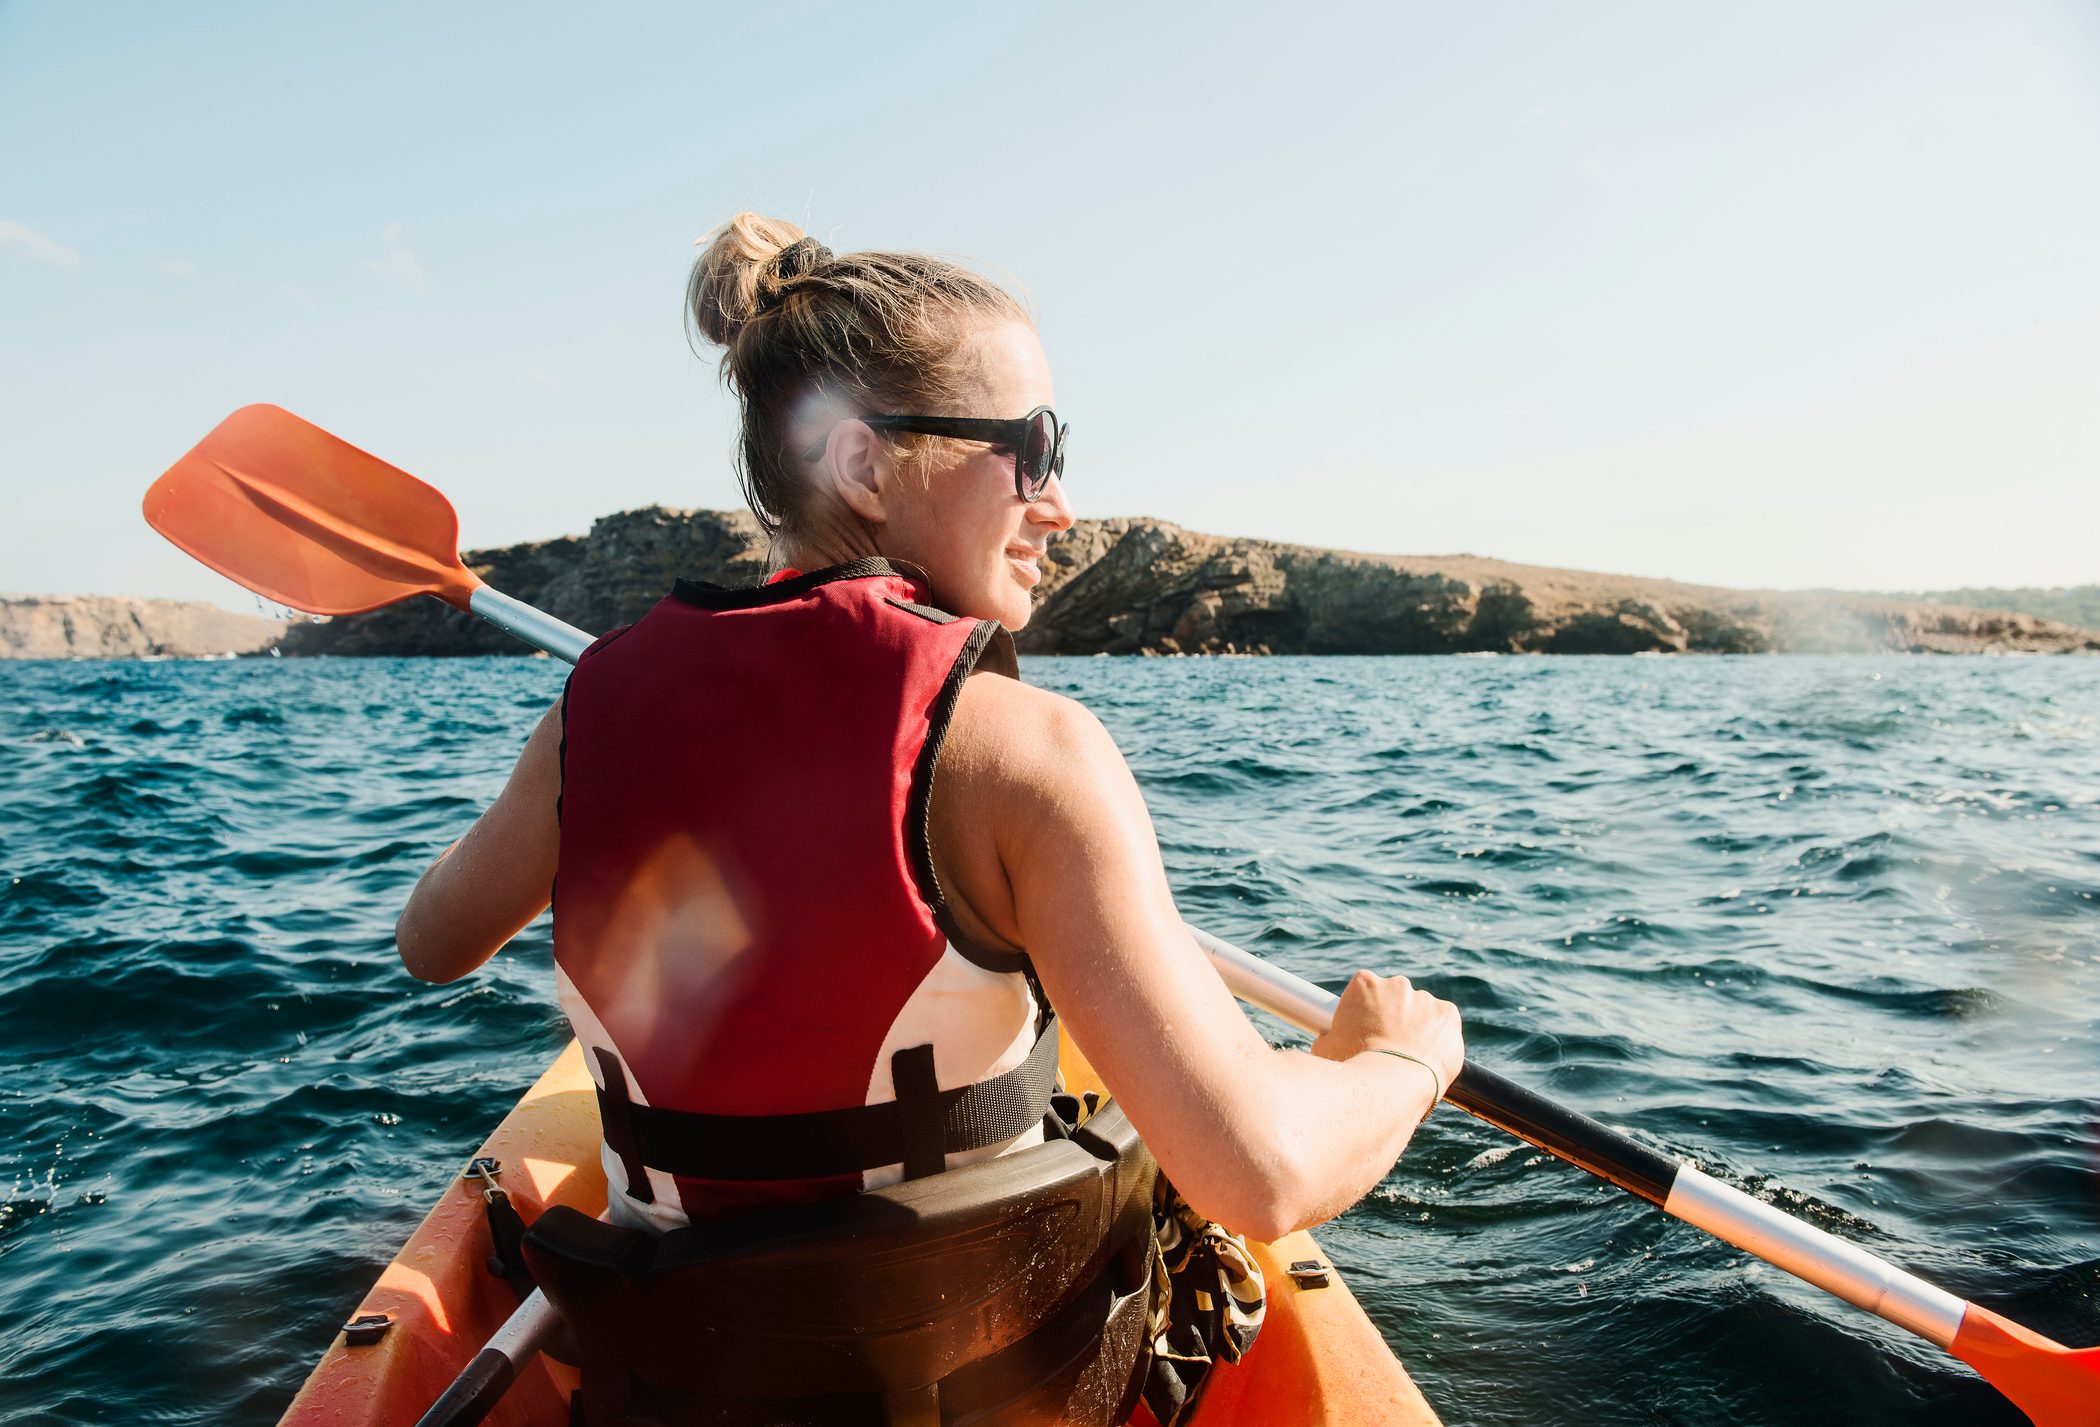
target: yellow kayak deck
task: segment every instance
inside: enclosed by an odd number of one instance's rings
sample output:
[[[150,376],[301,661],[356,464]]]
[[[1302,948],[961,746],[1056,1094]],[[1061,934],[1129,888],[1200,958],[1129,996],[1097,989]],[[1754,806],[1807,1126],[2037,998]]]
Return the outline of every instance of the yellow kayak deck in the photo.
[[[489,1249],[479,1183],[454,1181],[350,1317],[386,1314],[391,1323],[375,1342],[352,1347],[339,1332],[282,1418],[285,1427],[410,1427],[518,1306],[510,1288],[483,1266]],[[1286,1272],[1294,1260],[1326,1260],[1309,1233],[1252,1247],[1266,1277],[1269,1308],[1255,1346],[1240,1364],[1217,1366],[1199,1401],[1195,1427],[1294,1427],[1436,1427],[1438,1418],[1336,1272],[1320,1287],[1303,1287]],[[571,1042],[477,1152],[501,1163],[500,1182],[528,1224],[549,1204],[562,1203],[596,1216],[606,1203],[594,1090],[578,1044]],[[541,1356],[526,1368],[485,1421],[505,1427],[564,1427],[576,1378],[572,1370]],[[1061,1058],[1067,1085],[1082,1089],[1099,1083],[1068,1039]]]

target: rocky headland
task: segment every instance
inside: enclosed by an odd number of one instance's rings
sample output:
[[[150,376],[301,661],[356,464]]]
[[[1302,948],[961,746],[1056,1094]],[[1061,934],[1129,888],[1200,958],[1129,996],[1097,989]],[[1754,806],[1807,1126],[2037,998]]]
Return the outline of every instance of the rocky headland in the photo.
[[[1052,545],[1035,617],[1017,641],[1024,652],[1047,654],[1816,653],[2100,653],[2100,632],[2021,613],[1841,593],[1747,591],[1516,564],[1467,555],[1426,557],[1362,554],[1203,534],[1146,517],[1082,521]],[[767,570],[763,537],[748,513],[650,508],[602,517],[588,535],[467,553],[467,563],[495,587],[594,632],[632,621],[682,577],[730,585],[755,584]],[[427,598],[359,617],[291,625],[280,644],[284,654],[456,655],[521,653],[523,645],[474,619]]]
[[[68,597],[0,595],[0,658],[38,659],[185,658],[255,654],[274,646],[287,628],[282,620],[231,612],[208,603],[117,597]]]

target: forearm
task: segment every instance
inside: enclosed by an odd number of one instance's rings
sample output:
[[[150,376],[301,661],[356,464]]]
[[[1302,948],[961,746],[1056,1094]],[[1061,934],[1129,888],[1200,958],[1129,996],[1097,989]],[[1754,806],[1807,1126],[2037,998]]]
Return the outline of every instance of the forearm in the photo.
[[[396,925],[397,947],[406,968],[419,979],[440,983],[455,981],[485,963],[547,907],[548,897],[519,899],[503,894],[510,889],[481,884],[489,880],[474,876],[469,860],[455,856],[474,835],[470,834],[446,849],[420,879]]]
[[[469,960],[461,955],[455,940],[444,936],[442,930],[449,920],[444,912],[448,899],[446,864],[465,839],[456,840],[445,848],[418,879],[396,923],[396,948],[406,969],[419,979],[439,983],[454,981],[476,967],[485,957]]]
[[[457,980],[487,960],[549,905],[558,857],[559,831],[554,812],[559,790],[557,718],[552,713],[538,725],[503,792],[465,834],[443,851],[419,879],[397,923],[397,945],[405,967],[420,979],[438,982]]]
[[[1204,1116],[1209,1130],[1198,1143],[1179,1133],[1160,1134],[1154,1147],[1166,1175],[1195,1209],[1233,1230],[1264,1241],[1329,1220],[1364,1196],[1391,1170],[1432,1103],[1431,1076],[1409,1062],[1373,1053],[1334,1063],[1300,1051],[1276,1051],[1249,1067],[1227,1103]]]
[[[1285,1068],[1291,1101],[1311,1111],[1280,1116],[1284,1156],[1296,1191],[1281,1208],[1284,1229],[1307,1228],[1333,1218],[1369,1193],[1392,1169],[1410,1142],[1415,1129],[1434,1107],[1436,1094],[1432,1074],[1414,1062],[1370,1051],[1337,1063],[1300,1051],[1284,1051],[1277,1056]]]

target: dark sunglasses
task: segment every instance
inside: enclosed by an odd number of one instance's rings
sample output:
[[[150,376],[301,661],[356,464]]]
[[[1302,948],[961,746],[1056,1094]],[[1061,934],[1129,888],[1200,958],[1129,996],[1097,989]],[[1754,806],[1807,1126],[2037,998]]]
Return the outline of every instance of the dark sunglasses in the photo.
[[[1039,406],[1022,418],[1007,420],[905,415],[877,415],[862,418],[872,429],[986,442],[998,450],[1012,452],[1015,457],[1015,490],[1022,502],[1031,504],[1040,498],[1053,476],[1062,476],[1069,425],[1060,426],[1050,406]]]

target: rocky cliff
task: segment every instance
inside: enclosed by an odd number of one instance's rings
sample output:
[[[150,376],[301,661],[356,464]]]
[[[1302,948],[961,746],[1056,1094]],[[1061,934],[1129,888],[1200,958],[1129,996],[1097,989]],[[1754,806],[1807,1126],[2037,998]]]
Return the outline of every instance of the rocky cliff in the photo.
[[[1038,615],[1021,637],[1022,648],[1043,653],[1625,653],[2100,652],[2100,633],[2026,615],[1831,593],[1746,591],[1510,563],[1467,555],[1435,557],[1369,555],[1201,534],[1155,520],[1083,521],[1053,552]]]
[[[1025,652],[1060,654],[1282,653],[1355,654],[1437,653],[2100,652],[2100,633],[2027,615],[1841,594],[1743,591],[1515,564],[1469,556],[1413,557],[1358,554],[1197,533],[1150,518],[1084,520],[1052,546],[1035,617],[1018,641]],[[649,508],[601,518],[588,536],[467,554],[468,563],[495,587],[595,632],[636,618],[680,576],[731,585],[755,583],[765,572],[763,539],[747,513]],[[367,616],[291,627],[282,645],[286,653],[381,654],[520,653],[517,642],[435,601],[421,600]]]
[[[281,620],[230,612],[207,603],[113,597],[0,596],[0,658],[57,659],[221,656],[261,652],[276,642],[286,627]]]

